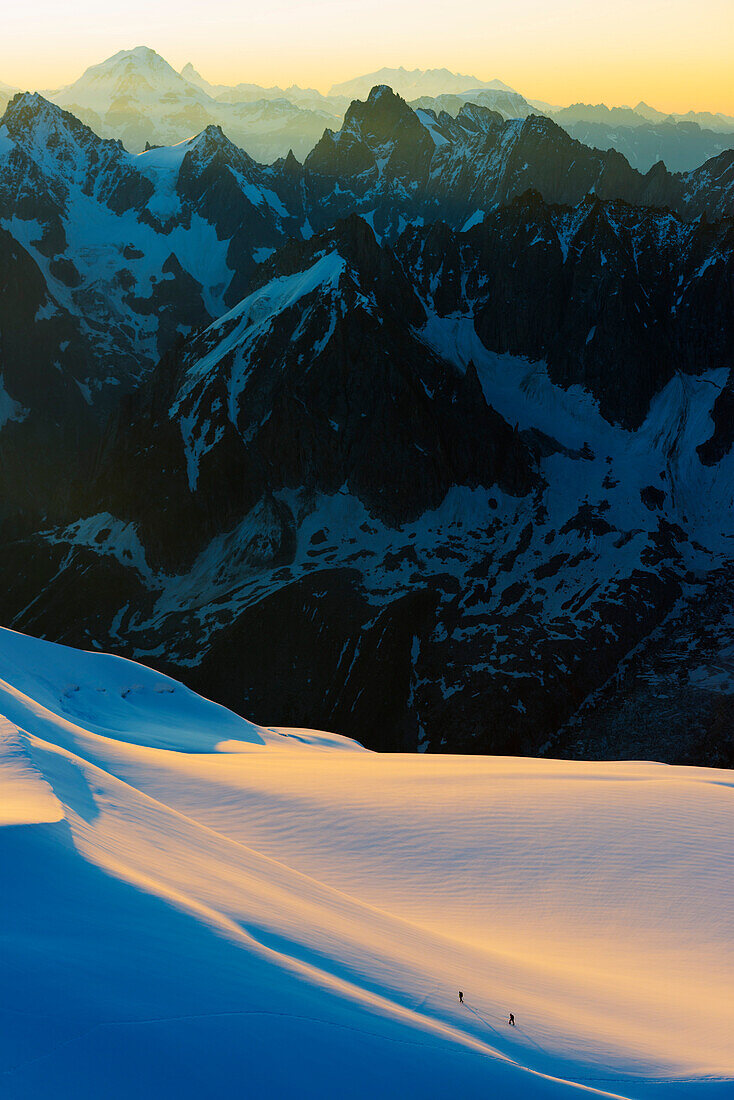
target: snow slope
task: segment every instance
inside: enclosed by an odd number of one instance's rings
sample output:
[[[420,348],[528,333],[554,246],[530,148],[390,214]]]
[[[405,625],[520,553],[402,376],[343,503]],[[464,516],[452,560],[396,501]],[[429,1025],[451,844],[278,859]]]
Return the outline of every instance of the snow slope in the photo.
[[[13,1098],[254,1095],[289,1096],[552,1097],[584,1092],[625,1097],[731,1095],[734,1072],[734,874],[734,774],[640,763],[598,764],[513,759],[372,754],[337,736],[254,726],[147,668],[108,655],[82,653],[1,630],[0,640],[0,858],[3,997],[0,1001],[0,1095]],[[504,1022],[510,1009],[518,1020],[514,1032]]]

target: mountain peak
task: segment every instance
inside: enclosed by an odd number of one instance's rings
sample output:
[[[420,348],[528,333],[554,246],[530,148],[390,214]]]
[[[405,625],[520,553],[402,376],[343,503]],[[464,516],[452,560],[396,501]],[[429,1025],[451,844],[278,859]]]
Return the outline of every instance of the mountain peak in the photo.
[[[480,132],[487,132],[503,124],[504,120],[500,113],[482,105],[469,102],[463,104],[458,112],[457,119],[464,129],[472,130]]]
[[[224,132],[221,125],[212,123],[206,126],[194,140],[197,145],[202,144],[209,144],[219,146],[231,145],[232,144],[227,137]]]
[[[140,45],[128,51],[133,56],[148,61],[153,59],[164,60],[152,48],[142,45]]]
[[[385,140],[393,135],[394,127],[401,121],[419,125],[416,115],[403,98],[387,85],[380,84],[373,87],[365,101],[356,100],[352,103],[345,114],[343,130],[349,130],[355,126],[365,133],[369,133],[378,140]]]
[[[137,46],[132,49],[119,51],[99,64],[89,67],[76,82],[68,87],[76,91],[111,84],[119,91],[129,91],[131,87],[150,85],[150,90],[160,91],[180,88],[185,82],[179,73],[160,55],[150,47]]]
[[[290,149],[283,163],[283,170],[286,174],[297,177],[301,177],[303,174],[303,167],[296,157],[292,149]]]
[[[194,137],[175,146],[164,148],[164,160],[169,164],[176,163],[175,154],[177,150],[180,154],[180,163],[187,173],[198,175],[215,160],[235,167],[242,172],[248,172],[254,163],[251,157],[242,149],[232,143],[219,124],[210,124]]]
[[[190,84],[205,91],[213,93],[216,92],[216,87],[205,80],[191,62],[187,62],[180,71],[181,78]]]
[[[561,126],[552,119],[545,115],[537,114],[531,114],[522,120],[521,127],[522,134],[534,134],[559,137],[563,140],[567,140],[571,137]]]
[[[46,99],[39,92],[18,92],[9,102],[2,120],[11,136],[16,137],[43,129],[57,131],[61,129],[76,133],[92,132],[72,114]]]
[[[374,86],[370,91],[367,102],[373,104],[385,96],[395,98],[399,98],[387,84],[380,84]]]
[[[6,109],[6,114],[12,111],[13,113],[21,111],[26,112],[39,110],[43,104],[50,106],[53,105],[38,92],[25,92],[17,91],[10,100]]]
[[[170,67],[168,62],[152,48],[141,45],[129,50],[122,50],[102,64],[127,60],[133,60],[138,63],[159,67],[163,66]]]
[[[45,108],[60,112],[60,108],[58,108],[43,96],[40,92],[17,91],[9,102],[6,111],[34,113]]]
[[[414,163],[422,162],[423,158],[418,151],[423,144],[433,148],[433,141],[411,107],[387,85],[376,85],[370,91],[366,100],[354,100],[346,112],[341,130],[336,134],[328,130],[306,159],[306,167],[319,173],[331,175],[340,172],[350,176],[360,175],[368,170],[377,170],[378,158],[384,159],[396,145],[407,141],[418,159]]]
[[[163,57],[150,47],[142,46],[137,46],[131,49],[119,51],[95,66],[89,67],[84,75],[93,72],[99,74],[124,67],[133,67],[138,69],[167,70],[175,71]]]

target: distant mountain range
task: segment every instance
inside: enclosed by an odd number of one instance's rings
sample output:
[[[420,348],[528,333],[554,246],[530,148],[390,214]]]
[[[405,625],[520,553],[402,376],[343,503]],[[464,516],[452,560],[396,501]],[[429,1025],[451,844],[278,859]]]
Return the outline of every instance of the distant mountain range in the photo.
[[[220,125],[229,137],[258,161],[272,162],[292,150],[299,159],[306,158],[327,125],[337,130],[352,100],[366,98],[373,86],[387,85],[416,107],[457,115],[463,103],[473,103],[493,109],[507,119],[539,114],[551,117],[575,138],[600,149],[617,149],[642,173],[661,159],[671,171],[688,172],[734,144],[734,118],[722,114],[694,113],[667,115],[641,102],[634,108],[579,104],[561,108],[525,98],[500,80],[483,81],[476,77],[452,73],[448,69],[412,70],[388,68],[333,86],[327,96],[315,89],[264,87],[251,83],[228,85],[210,83],[189,63],[178,73],[152,49],[141,47],[121,52],[86,71],[79,80],[63,88],[43,92],[46,98],[68,109],[103,137],[119,138],[131,152],[140,152],[148,145],[170,145],[189,138],[210,125]],[[0,110],[16,91],[0,83]]]
[[[0,463],[2,621],[25,631],[135,656],[174,672],[208,695],[269,723],[280,707],[292,722],[352,734],[375,748],[630,755],[703,763],[732,763],[730,696],[734,695],[725,594],[733,589],[734,367],[734,151],[725,151],[690,173],[638,172],[617,152],[588,148],[547,117],[508,119],[484,106],[463,103],[456,115],[411,106],[383,85],[348,107],[341,128],[327,128],[303,164],[291,154],[269,165],[256,162],[213,124],[180,144],[132,154],[40,95],[17,95],[0,123]],[[628,666],[643,724],[617,721]],[[578,715],[599,694],[594,730],[579,747]],[[685,623],[685,653],[670,629],[672,614]],[[655,706],[663,684],[668,703],[663,714]]]
[[[604,104],[593,105],[581,103],[577,103],[565,108],[555,108],[552,115],[559,124],[590,123],[604,124],[613,127],[639,127],[649,123],[660,124],[665,123],[670,124],[685,123],[698,125],[702,128],[724,132],[734,130],[734,117],[721,114],[712,114],[708,112],[689,112],[685,114],[666,114],[656,110],[641,102],[635,108],[623,107],[608,107]]]
[[[446,69],[414,70],[409,71],[401,68],[384,68],[372,73],[332,86],[329,95],[343,96],[350,100],[365,98],[373,87],[380,85],[390,86],[398,95],[407,100],[415,99],[421,96],[433,96],[445,94],[456,94],[473,90],[492,90],[512,93],[514,90],[500,80],[482,81],[473,76],[455,74]]]
[[[315,110],[320,110],[335,118],[340,118],[350,101],[346,95],[325,95],[312,88],[303,89],[296,85],[292,85],[284,89],[278,86],[264,87],[254,84],[242,83],[235,85],[213,85],[208,82],[188,63],[181,71],[182,78],[207,92],[212,98],[228,103],[251,102],[262,100],[285,100],[297,106]]]
[[[722,113],[702,112],[689,111],[685,113],[666,114],[655,109],[641,101],[634,109],[635,113],[653,122],[662,122],[668,120],[675,122],[688,122],[695,123],[701,127],[716,130],[729,130],[734,129],[734,117]]]
[[[291,150],[304,157],[323,130],[324,124],[340,115],[303,108],[285,98],[273,98],[264,93],[255,98],[244,96],[234,103],[217,100],[199,85],[186,80],[155,52],[142,46],[130,51],[123,51],[99,65],[90,68],[73,84],[46,94],[50,100],[71,111],[101,136],[119,139],[133,152],[141,151],[147,145],[173,144],[190,137],[211,125],[223,125],[232,138],[259,160],[273,160]]]

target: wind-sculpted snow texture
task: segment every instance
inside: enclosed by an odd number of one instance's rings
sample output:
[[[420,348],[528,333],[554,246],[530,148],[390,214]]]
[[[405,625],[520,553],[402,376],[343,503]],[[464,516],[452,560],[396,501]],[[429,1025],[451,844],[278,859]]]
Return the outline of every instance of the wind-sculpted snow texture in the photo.
[[[654,765],[374,754],[335,734],[255,726],[142,666],[103,654],[83,653],[2,630],[0,634],[0,931],[5,951],[0,1037],[2,1095],[24,1100],[52,1093],[61,1100],[254,1093],[312,1098],[377,1096],[626,1097],[725,1097],[733,1085],[732,946],[733,772]]]
[[[16,96],[0,125],[0,301],[3,621],[26,631],[150,660],[245,715],[340,730],[373,748],[536,753],[571,750],[580,708],[601,697],[608,716],[634,674],[645,727],[590,724],[583,753],[595,755],[595,739],[622,757],[645,753],[674,762],[731,765],[730,650],[712,608],[731,575],[734,310],[731,154],[724,153],[687,176],[658,167],[643,177],[618,154],[583,147],[547,118],[508,119],[471,103],[456,115],[416,110],[381,85],[349,108],[340,133],[327,132],[303,166],[292,156],[269,167],[257,164],[214,126],[174,147],[131,154],[39,96]],[[668,677],[624,662],[655,637],[683,616],[693,642]],[[654,701],[663,681],[672,703],[659,717]]]

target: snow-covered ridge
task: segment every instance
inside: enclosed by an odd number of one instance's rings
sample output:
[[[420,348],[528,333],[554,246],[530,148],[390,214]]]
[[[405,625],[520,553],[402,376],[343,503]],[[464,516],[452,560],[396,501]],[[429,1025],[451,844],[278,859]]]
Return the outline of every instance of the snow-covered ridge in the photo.
[[[98,1095],[223,1094],[247,1061],[247,1080],[277,1096],[343,1097],[348,1074],[351,1095],[551,1097],[570,1095],[724,1097],[734,1077],[730,980],[733,947],[734,773],[643,764],[592,764],[514,759],[373,754],[333,735],[253,725],[192,694],[174,681],[128,661],[66,649],[2,630],[0,634],[0,933],[13,961],[4,972],[0,1067],[11,1096],[39,1096],[51,1078],[56,1096],[86,1100]]]
[[[244,751],[253,746],[281,747],[289,744],[295,733],[262,728],[203,698],[176,681],[135,662],[104,653],[82,652],[0,628],[0,715],[23,730],[29,728],[70,749],[98,744],[107,738],[121,744],[194,753]],[[315,744],[325,743],[357,749],[355,742],[325,734],[314,734]],[[300,731],[301,743],[311,744],[310,731]]]
[[[290,276],[281,276],[267,283],[244,298],[240,303],[210,325],[206,333],[219,336],[222,329],[229,329],[234,321],[246,326],[263,323],[279,312],[289,308],[305,296],[320,287],[327,290],[336,286],[345,266],[345,261],[335,250],[321,256],[309,267]]]

